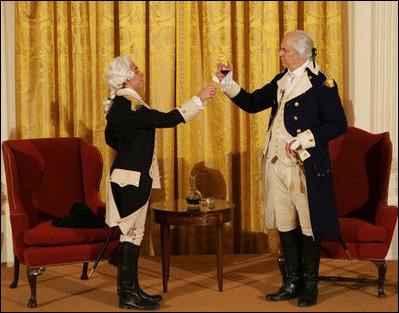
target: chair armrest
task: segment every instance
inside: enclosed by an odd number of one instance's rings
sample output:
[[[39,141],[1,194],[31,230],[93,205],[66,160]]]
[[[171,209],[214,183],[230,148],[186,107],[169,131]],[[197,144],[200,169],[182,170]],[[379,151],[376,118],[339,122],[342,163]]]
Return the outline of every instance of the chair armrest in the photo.
[[[21,209],[19,213],[10,213],[10,220],[12,232],[14,254],[16,254],[19,258],[21,261],[21,255],[22,251],[28,246],[24,243],[23,237],[25,230],[30,229],[30,224],[28,215],[22,210]]]
[[[379,205],[379,206],[376,213],[376,224],[377,226],[381,226],[387,228],[390,232],[390,236],[391,238],[396,225],[398,214],[398,207],[394,206],[383,205]]]

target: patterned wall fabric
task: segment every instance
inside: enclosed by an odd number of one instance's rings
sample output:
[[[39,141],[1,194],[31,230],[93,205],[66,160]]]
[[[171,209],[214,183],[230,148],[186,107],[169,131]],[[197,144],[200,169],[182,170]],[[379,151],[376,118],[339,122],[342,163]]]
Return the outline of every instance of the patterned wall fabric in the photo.
[[[103,155],[105,177],[116,153],[104,143],[104,130],[106,122],[102,103],[110,95],[104,76],[108,62],[116,55],[129,55],[145,74],[146,86],[141,92],[143,99],[157,110],[168,111],[197,94],[202,87],[210,85],[218,62],[231,62],[234,67],[234,79],[249,92],[260,88],[280,72],[279,49],[280,41],[287,31],[303,29],[313,37],[318,52],[317,59],[322,71],[329,74],[337,81],[341,96],[343,83],[341,2],[336,1],[66,1],[17,1],[16,6],[16,104],[18,138],[32,138],[77,136],[98,147]],[[262,147],[271,110],[252,115],[239,110],[220,90],[215,97],[207,102],[205,111],[189,123],[180,125],[175,129],[157,129],[158,154],[161,174],[162,190],[153,191],[152,201],[184,196],[188,190],[190,173],[198,174],[198,189],[205,195],[224,199],[235,202],[234,220],[225,226],[225,253],[252,253],[278,250],[278,236],[276,231],[264,232],[260,168]],[[189,254],[214,253],[216,248],[215,230],[205,228],[176,228],[172,232],[174,253]],[[149,214],[145,251],[151,254],[159,253],[159,225],[154,225]],[[99,191],[105,200],[104,178]]]

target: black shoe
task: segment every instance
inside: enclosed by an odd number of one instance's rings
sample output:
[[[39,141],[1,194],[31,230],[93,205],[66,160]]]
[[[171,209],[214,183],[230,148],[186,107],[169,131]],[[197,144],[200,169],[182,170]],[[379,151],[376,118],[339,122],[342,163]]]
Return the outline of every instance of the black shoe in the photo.
[[[146,293],[142,290],[140,286],[138,286],[137,291],[142,298],[151,302],[155,302],[157,303],[163,300],[162,296],[160,295],[150,295]],[[120,293],[120,288],[118,285],[117,292],[119,296]]]
[[[163,299],[161,295],[150,295],[146,293],[141,289],[139,285],[138,286],[138,292],[141,297],[146,300],[152,302],[157,303],[161,301]]]
[[[157,303],[151,302],[142,298],[137,291],[138,290],[131,290],[133,289],[128,290],[120,289],[119,292],[119,308],[126,309],[147,310],[154,310],[159,308],[161,306]]]
[[[294,283],[286,283],[281,287],[277,293],[271,294],[266,295],[266,300],[269,301],[283,301],[295,298],[298,298],[299,294],[299,285]]]

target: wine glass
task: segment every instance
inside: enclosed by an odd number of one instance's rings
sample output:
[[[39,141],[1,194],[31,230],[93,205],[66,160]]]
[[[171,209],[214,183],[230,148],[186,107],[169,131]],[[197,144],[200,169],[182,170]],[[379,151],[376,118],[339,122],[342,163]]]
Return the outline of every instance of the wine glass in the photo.
[[[228,68],[223,68],[222,70],[221,68],[221,73],[226,76],[230,71]],[[228,67],[228,62],[226,66]]]
[[[222,62],[219,63],[221,63],[225,66],[221,69],[221,73],[226,76],[230,71],[229,67],[228,69],[229,65],[229,63],[227,60],[226,63]]]

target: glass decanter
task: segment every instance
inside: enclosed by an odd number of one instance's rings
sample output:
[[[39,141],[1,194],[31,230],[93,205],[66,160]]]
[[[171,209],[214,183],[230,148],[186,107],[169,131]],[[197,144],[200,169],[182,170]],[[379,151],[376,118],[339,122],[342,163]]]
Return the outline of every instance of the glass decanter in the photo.
[[[190,176],[190,188],[186,196],[186,202],[191,206],[199,206],[201,202],[202,196],[202,195],[196,187],[196,179],[197,175],[192,175],[194,176]]]

